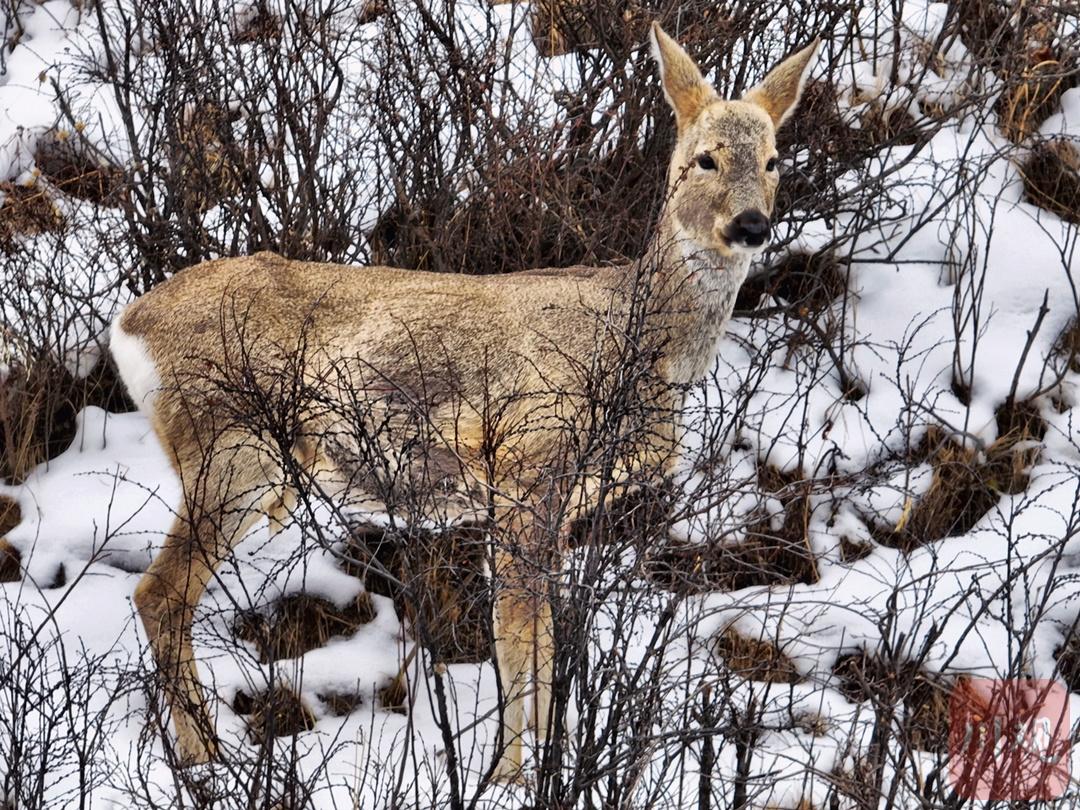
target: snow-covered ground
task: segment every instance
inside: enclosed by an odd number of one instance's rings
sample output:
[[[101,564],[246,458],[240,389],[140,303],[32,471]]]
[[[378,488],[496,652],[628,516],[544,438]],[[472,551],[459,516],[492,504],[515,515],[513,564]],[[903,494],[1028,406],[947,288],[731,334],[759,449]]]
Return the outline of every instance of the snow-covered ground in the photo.
[[[698,800],[700,761],[673,752],[700,684],[717,680],[724,667],[713,644],[727,628],[774,643],[803,676],[795,685],[736,680],[728,701],[763,712],[749,773],[757,777],[755,807],[825,806],[835,773],[851,773],[873,745],[875,712],[842,690],[836,662],[860,651],[906,661],[943,676],[1059,678],[1057,653],[1079,614],[1080,429],[1073,424],[1080,374],[1064,368],[1059,339],[1077,316],[1078,228],[1027,201],[1019,161],[1025,153],[1005,140],[989,107],[1000,88],[986,86],[986,103],[939,126],[926,146],[899,145],[878,151],[873,173],[886,178],[872,219],[841,211],[825,220],[800,219],[791,251],[812,253],[841,240],[848,295],[825,306],[818,317],[844,335],[841,359],[864,395],[846,392],[831,357],[798,347],[799,321],[784,316],[734,319],[711,380],[698,391],[687,415],[687,459],[722,459],[724,487],[745,493],[714,504],[715,474],[688,463],[684,496],[702,509],[675,527],[677,537],[705,544],[763,507],[780,516],[784,506],[758,479],[764,467],[812,484],[805,516],[817,581],[696,594],[678,601],[671,623],[661,623],[670,595],[628,578],[591,627],[598,658],[620,644],[625,667],[648,666],[663,696],[635,793],[656,805],[691,806]],[[49,764],[44,794],[53,807],[75,803],[81,785],[94,784],[91,806],[174,805],[178,792],[145,691],[134,687],[149,669],[145,638],[132,606],[132,590],[169,527],[180,495],[177,479],[143,416],[87,408],[72,446],[19,484],[0,487],[21,505],[23,520],[6,538],[22,555],[24,577],[0,587],[0,670],[11,682],[41,684],[36,707],[0,682],[0,715],[16,718],[38,746],[18,761],[0,762],[0,787],[33,761]],[[345,605],[364,586],[341,571],[331,551],[306,542],[295,525],[272,539],[260,524],[212,584],[195,625],[201,676],[215,693],[216,724],[225,745],[254,762],[258,753],[232,700],[282,680],[294,686],[317,717],[313,729],[274,742],[310,786],[314,807],[369,807],[388,802],[400,771],[409,775],[398,799],[408,806],[442,806],[451,789],[437,703],[421,656],[412,681],[416,704],[407,716],[383,709],[377,696],[412,645],[389,600],[375,595],[376,620],[297,659],[262,664],[254,648],[231,638],[235,611],[302,591]],[[0,77],[0,179],[33,183],[35,143],[63,126],[50,80],[72,81],[78,60],[101,50],[85,5],[51,0],[21,10],[24,33]],[[1011,450],[1034,460],[1022,491],[1002,494],[968,530],[903,549],[883,544],[935,481],[932,460],[912,454],[933,427],[979,464],[998,451],[1001,405],[1028,402],[1046,424],[1045,434]],[[874,103],[905,111],[918,121],[966,99],[972,58],[957,40],[924,76],[925,48],[945,23],[946,4],[905,2],[895,86],[889,57],[872,63],[866,53],[892,54],[893,30],[864,21],[876,37],[851,43],[836,85],[852,123]],[[533,47],[522,6],[460,3],[458,24],[465,33],[494,21],[508,41],[509,77],[520,93],[555,108],[559,89],[575,79],[570,56],[543,60]],[[467,796],[486,771],[497,729],[495,674],[490,662],[447,667]],[[72,278],[87,310],[65,313],[58,351],[95,351],[111,313],[130,296],[121,285]],[[1072,89],[1041,127],[1042,134],[1080,140],[1080,89]],[[84,118],[100,137],[115,130],[115,109],[102,87],[83,86]],[[360,693],[362,704],[345,717],[334,716],[319,695]],[[717,752],[717,785],[737,772],[737,750],[730,744]],[[93,257],[98,248],[85,233],[65,235],[68,254]],[[526,788],[491,788],[484,801],[497,807],[525,797]],[[927,775],[940,760],[918,750],[899,770]],[[865,166],[841,180],[840,195],[864,196]],[[658,631],[667,639],[662,662],[646,662]],[[101,277],[120,276],[113,251],[97,266]],[[737,431],[724,431],[734,402],[746,408]],[[26,306],[4,313],[7,327],[26,325]],[[92,750],[92,779],[78,769],[83,750]],[[614,605],[636,607],[628,628]],[[1070,693],[1071,716],[1080,717],[1080,694]],[[843,549],[854,542],[866,550],[856,560]],[[1073,749],[1073,773],[1080,773],[1080,749]],[[362,59],[349,80],[363,82]]]

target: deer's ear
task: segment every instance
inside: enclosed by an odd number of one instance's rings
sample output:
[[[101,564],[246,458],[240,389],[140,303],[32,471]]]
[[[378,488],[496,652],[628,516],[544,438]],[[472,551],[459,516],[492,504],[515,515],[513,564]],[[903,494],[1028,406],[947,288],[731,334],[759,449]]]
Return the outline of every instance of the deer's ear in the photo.
[[[680,133],[695,120],[705,106],[717,99],[715,91],[704,79],[699,68],[678,43],[664,32],[658,23],[653,22],[650,36],[652,53],[659,66],[662,84],[666,98],[676,114],[677,125]]]
[[[815,39],[809,46],[790,56],[770,72],[761,83],[749,90],[744,96],[744,100],[754,103],[761,107],[768,113],[777,129],[787,120],[794,111],[801,96],[806,79],[820,43],[820,39]]]

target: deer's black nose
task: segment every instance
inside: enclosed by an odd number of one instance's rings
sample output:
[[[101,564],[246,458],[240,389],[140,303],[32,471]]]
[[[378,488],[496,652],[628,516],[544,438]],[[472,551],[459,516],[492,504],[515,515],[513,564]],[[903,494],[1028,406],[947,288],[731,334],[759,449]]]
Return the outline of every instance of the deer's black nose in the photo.
[[[758,210],[745,210],[736,216],[729,227],[727,236],[733,243],[749,247],[758,247],[762,245],[769,239],[771,228],[770,219]]]

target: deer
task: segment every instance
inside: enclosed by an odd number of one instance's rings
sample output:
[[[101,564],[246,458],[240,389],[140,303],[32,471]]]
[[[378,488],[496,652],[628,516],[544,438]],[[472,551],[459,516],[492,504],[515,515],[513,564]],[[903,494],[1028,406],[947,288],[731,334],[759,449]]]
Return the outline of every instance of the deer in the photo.
[[[138,583],[133,598],[161,681],[181,764],[194,765],[221,757],[192,648],[192,614],[222,560],[263,515],[279,528],[305,485],[352,493],[365,504],[382,502],[388,490],[371,466],[372,453],[391,455],[402,436],[423,449],[423,474],[412,474],[413,456],[395,455],[394,475],[434,489],[433,498],[458,516],[480,500],[492,521],[494,657],[501,693],[501,750],[489,776],[498,782],[522,779],[527,696],[532,698],[531,725],[539,742],[548,737],[555,638],[551,603],[540,580],[558,566],[563,549],[552,520],[559,451],[582,403],[580,369],[598,358],[616,367],[632,297],[646,276],[649,299],[661,302],[641,309],[644,324],[660,335],[646,361],[653,382],[641,385],[642,395],[678,409],[677,394],[667,393],[698,381],[712,368],[737,295],[754,257],[768,246],[779,176],[776,132],[797,108],[819,40],[789,56],[739,99],[722,99],[687,52],[654,21],[649,36],[664,95],[675,115],[676,139],[669,163],[665,200],[647,251],[633,264],[528,270],[499,275],[449,275],[380,266],[356,266],[294,261],[269,253],[211,260],[183,270],[127,305],[110,327],[110,349],[121,377],[170,459],[185,495],[162,547]],[[282,377],[298,378],[314,392],[306,401],[289,404],[286,437],[272,440],[247,420],[228,389],[210,379],[241,357],[264,401],[284,397]],[[636,460],[620,463],[619,475],[653,463],[669,468],[677,454],[675,420],[666,418]],[[395,428],[360,452],[354,420],[358,408]],[[293,363],[300,334],[309,356],[305,363]],[[582,483],[580,502],[587,506],[597,493]],[[405,432],[408,409],[421,414]],[[501,403],[495,416],[479,401]]]

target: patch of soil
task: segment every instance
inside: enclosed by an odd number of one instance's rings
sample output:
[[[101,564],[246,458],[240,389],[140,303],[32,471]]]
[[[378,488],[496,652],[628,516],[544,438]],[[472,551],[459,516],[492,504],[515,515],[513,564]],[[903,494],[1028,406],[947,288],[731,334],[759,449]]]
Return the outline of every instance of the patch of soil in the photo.
[[[902,704],[904,708],[904,717],[899,729],[903,742],[917,749],[934,753],[946,753],[948,749],[951,683],[942,676],[930,673],[913,662],[893,663],[863,651],[840,658],[833,667],[833,674],[839,678],[838,690],[850,701],[857,703],[870,702],[876,709],[880,707],[888,711]]]
[[[716,640],[716,652],[724,661],[728,669],[746,680],[793,684],[804,680],[792,661],[771,641],[752,638],[739,633],[730,627]]]
[[[315,718],[313,713],[293,691],[281,686],[277,686],[253,696],[239,690],[233,702],[233,709],[237,714],[248,716],[249,732],[254,743],[264,745],[272,739],[279,737],[292,736],[302,732],[312,730],[315,726]]]
[[[304,594],[289,596],[277,601],[270,616],[257,610],[245,611],[236,618],[233,629],[237,638],[255,644],[263,663],[277,660],[296,658],[314,649],[323,647],[331,637],[351,635],[361,626],[375,619],[375,611],[369,594],[363,592],[344,607],[339,607],[324,599]]]

